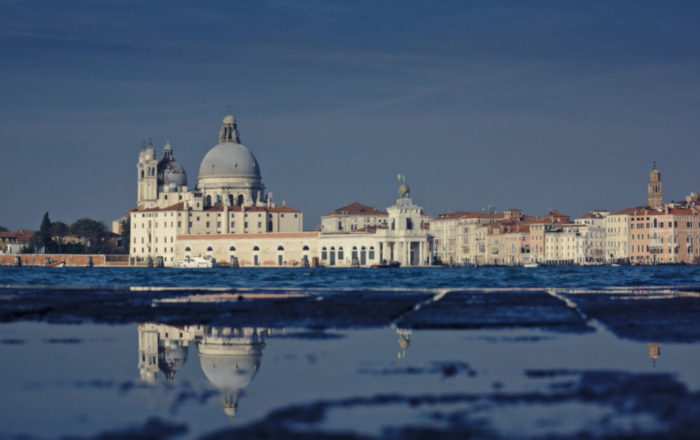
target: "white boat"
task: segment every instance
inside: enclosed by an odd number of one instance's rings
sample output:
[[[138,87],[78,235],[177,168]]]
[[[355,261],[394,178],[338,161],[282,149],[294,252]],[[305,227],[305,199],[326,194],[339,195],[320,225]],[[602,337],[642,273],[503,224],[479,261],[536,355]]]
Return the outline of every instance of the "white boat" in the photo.
[[[539,267],[539,264],[535,262],[529,262],[531,263],[526,263],[522,266],[525,268],[534,268]]]
[[[174,267],[181,268],[209,268],[218,267],[217,262],[213,258],[209,257],[186,257],[184,261],[179,261],[175,263]]]

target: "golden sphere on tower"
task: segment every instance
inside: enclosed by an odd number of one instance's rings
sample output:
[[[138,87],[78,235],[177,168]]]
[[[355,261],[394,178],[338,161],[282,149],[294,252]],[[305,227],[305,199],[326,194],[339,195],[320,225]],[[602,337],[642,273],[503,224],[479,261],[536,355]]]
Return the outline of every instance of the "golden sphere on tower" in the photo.
[[[398,191],[401,196],[403,196],[409,193],[410,191],[410,190],[409,186],[405,183],[404,183],[399,187],[399,191]]]

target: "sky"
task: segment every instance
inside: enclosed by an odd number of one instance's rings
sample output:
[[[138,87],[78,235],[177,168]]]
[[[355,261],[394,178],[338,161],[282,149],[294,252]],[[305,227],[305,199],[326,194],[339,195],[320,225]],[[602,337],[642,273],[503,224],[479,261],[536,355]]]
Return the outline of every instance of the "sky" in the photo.
[[[193,187],[202,158],[217,142],[219,126],[230,104],[243,142],[259,160],[264,184],[276,201],[303,210],[306,229],[319,225],[321,214],[357,200],[383,209],[395,201],[398,172],[406,175],[414,201],[432,215],[458,210],[482,210],[493,202],[499,211],[516,207],[536,216],[555,208],[574,217],[593,209],[615,210],[645,204],[647,175],[655,160],[662,174],[665,200],[680,200],[692,191],[700,192],[700,3],[696,1],[362,1],[70,1],[0,0],[0,226],[37,229],[45,212],[67,224],[85,216],[110,223],[136,204],[136,161],[143,142],[152,139],[159,157],[168,138]]]

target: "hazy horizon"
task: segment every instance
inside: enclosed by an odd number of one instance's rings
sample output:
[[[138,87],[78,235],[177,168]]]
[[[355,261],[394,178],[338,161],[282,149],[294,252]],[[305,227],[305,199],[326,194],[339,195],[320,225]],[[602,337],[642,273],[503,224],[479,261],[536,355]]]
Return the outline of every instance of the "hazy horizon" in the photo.
[[[179,1],[162,4],[131,1],[59,2],[0,0],[0,155],[1,227],[37,229],[46,210],[53,221],[71,222],[86,216],[110,223],[136,204],[136,161],[143,142],[152,139],[159,158],[165,141],[170,138],[176,159],[186,168],[190,188],[195,187],[200,161],[217,140],[219,125],[230,103],[244,143],[259,160],[264,184],[276,201],[303,210],[307,230],[319,225],[322,214],[356,200],[383,209],[396,200],[396,174],[405,173],[415,201],[433,216],[456,210],[482,211],[492,201],[499,210],[517,207],[534,216],[555,209],[575,217],[594,209],[614,210],[645,204],[647,175],[655,160],[664,180],[664,200],[679,200],[692,191],[700,191],[698,110],[700,101],[700,5],[696,2],[586,2],[428,1],[344,2],[316,1],[225,2],[202,5]]]

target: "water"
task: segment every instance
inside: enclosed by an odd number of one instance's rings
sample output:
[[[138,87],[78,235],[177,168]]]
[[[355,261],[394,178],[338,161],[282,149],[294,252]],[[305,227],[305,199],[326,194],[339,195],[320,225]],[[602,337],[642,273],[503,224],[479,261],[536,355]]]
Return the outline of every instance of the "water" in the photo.
[[[29,288],[43,312],[25,315],[27,304],[11,309],[27,292],[0,287],[0,314],[7,322],[0,324],[0,438],[37,438],[90,437],[111,433],[119,437],[147,433],[156,438],[250,438],[321,434],[329,438],[350,433],[357,438],[508,438],[650,436],[661,438],[697,438],[700,433],[700,337],[700,304],[695,293],[700,287],[700,269],[696,266],[644,267],[441,268],[382,270],[346,269],[231,269],[199,270],[113,268],[0,268],[0,286],[72,286],[84,289],[62,301],[98,302],[111,300],[109,290],[96,295],[90,288],[143,286],[198,288],[193,298],[208,298],[203,287],[292,290],[311,296],[272,299],[225,297],[189,318],[186,311],[198,303],[175,302],[162,309],[162,296],[147,292],[133,293],[152,301],[153,320],[144,321],[137,312],[127,324],[105,325],[103,311],[91,316],[51,311],[51,298],[60,290]],[[333,304],[347,288],[376,319],[357,322],[355,312]],[[336,325],[318,315],[327,309],[348,319]],[[272,322],[307,322],[306,326],[268,325],[270,315],[279,317]],[[411,306],[393,307],[398,297],[415,296]],[[204,310],[216,311],[215,324],[210,324]],[[161,293],[180,300],[185,292]],[[631,289],[606,289],[615,286],[635,287]]]
[[[38,267],[0,267],[0,285],[108,287],[143,286],[193,287],[302,287],[325,288],[452,288],[536,287],[598,288],[616,286],[700,286],[700,266],[671,265],[667,266],[641,266],[619,267],[604,266],[588,267],[549,267],[527,268],[518,267],[440,268],[364,269],[303,269],[295,268],[183,269],[111,268],[70,268],[50,269]]]

